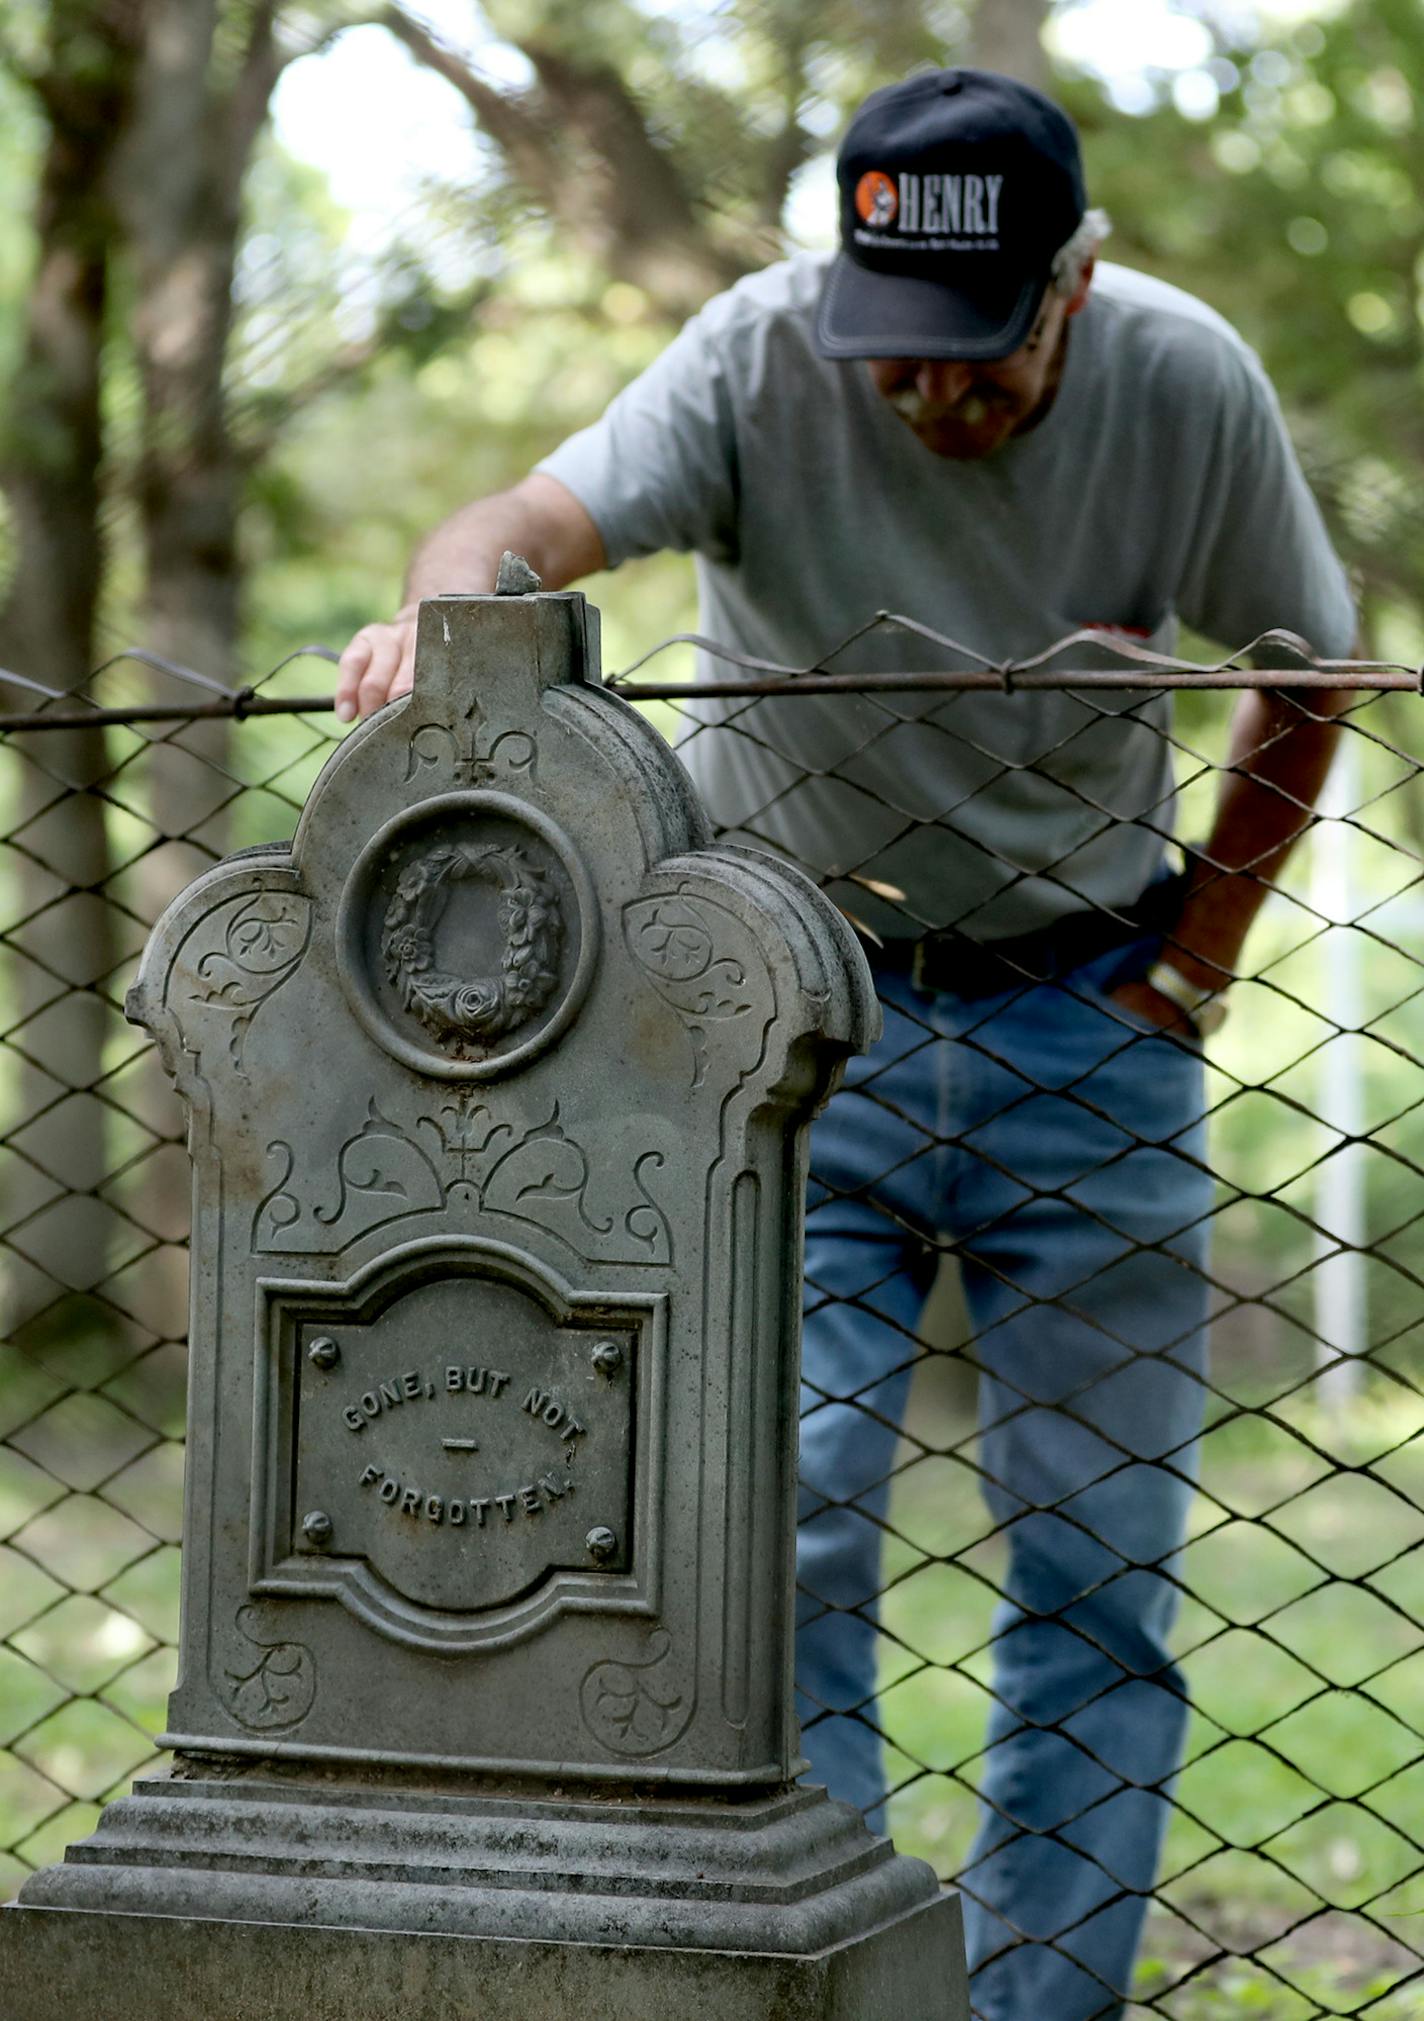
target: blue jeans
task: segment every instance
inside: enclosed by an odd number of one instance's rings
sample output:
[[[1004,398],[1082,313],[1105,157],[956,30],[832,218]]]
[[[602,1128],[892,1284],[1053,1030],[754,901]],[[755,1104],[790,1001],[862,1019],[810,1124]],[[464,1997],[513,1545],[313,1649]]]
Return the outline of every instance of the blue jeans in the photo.
[[[995,1625],[993,1711],[979,1772],[980,1828],[963,1875],[975,2014],[990,2021],[1105,2021],[1120,2013],[1158,1860],[1186,1718],[1184,1687],[1167,1649],[1204,1397],[1207,1220],[1212,1188],[1203,1160],[1202,1063],[1191,1044],[1141,1029],[1106,999],[1117,978],[1146,966],[1153,942],[1110,953],[1058,983],[971,1002],[882,975],[886,1031],[813,1130],[808,1204],[799,1555],[798,1698],[812,1776],[877,1820],[885,1792],[875,1693],[880,1544],[923,1301],[944,1248],[958,1256],[980,1374],[979,1468],[983,1495],[1009,1554]]]

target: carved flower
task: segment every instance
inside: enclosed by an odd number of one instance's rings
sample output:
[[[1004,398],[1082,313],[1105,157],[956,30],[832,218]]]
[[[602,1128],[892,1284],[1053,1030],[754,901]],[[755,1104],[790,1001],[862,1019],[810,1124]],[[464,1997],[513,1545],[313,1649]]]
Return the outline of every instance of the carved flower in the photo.
[[[432,966],[434,955],[432,940],[429,931],[417,925],[406,925],[397,929],[388,939],[386,952],[391,962],[406,972],[424,972]]]
[[[402,870],[396,881],[396,896],[408,905],[418,903],[430,885],[439,881],[448,865],[451,854],[449,847],[445,846],[430,851],[426,856],[415,859]]]

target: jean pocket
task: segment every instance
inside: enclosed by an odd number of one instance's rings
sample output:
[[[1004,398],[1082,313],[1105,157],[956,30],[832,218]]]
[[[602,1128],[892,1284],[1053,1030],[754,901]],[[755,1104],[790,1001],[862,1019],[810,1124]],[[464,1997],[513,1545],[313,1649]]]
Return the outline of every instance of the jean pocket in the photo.
[[[1168,1027],[1138,1013],[1114,999],[1113,992],[1128,983],[1145,980],[1149,970],[1160,957],[1164,944],[1164,936],[1156,932],[1143,936],[1084,967],[1069,983],[1124,1030],[1144,1037],[1155,1037],[1195,1051],[1201,1041],[1192,1025],[1180,1022]]]

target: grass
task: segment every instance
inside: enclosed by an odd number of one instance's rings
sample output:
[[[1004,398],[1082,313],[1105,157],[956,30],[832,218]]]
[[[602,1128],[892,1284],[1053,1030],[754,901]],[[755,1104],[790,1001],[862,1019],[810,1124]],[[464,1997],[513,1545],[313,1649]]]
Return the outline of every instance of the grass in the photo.
[[[1372,2021],[1406,2021],[1423,2003],[1424,1912],[1424,1764],[1424,1410],[1402,1389],[1328,1419],[1291,1406],[1292,1428],[1265,1410],[1223,1424],[1204,1440],[1202,1489],[1182,1576],[1190,1589],[1176,1636],[1195,1704],[1141,1972],[1139,1994],[1172,2021],[1208,2021],[1227,2013],[1279,2021],[1368,2012]],[[1003,1574],[1003,1546],[989,1539],[971,1468],[949,1452],[970,1433],[966,1394],[941,1362],[916,1394],[918,1435],[941,1450],[911,1462],[898,1478],[891,1508],[881,1705],[896,1793],[889,1817],[897,1843],[952,1876],[971,1843],[988,1695],[994,1588]]]

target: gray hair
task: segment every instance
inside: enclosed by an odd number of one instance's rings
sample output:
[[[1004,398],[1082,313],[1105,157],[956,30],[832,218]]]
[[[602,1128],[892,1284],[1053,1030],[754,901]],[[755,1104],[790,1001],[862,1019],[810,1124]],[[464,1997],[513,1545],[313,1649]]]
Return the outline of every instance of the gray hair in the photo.
[[[1086,266],[1093,260],[1112,229],[1109,215],[1101,208],[1088,209],[1073,233],[1054,257],[1051,268],[1052,286],[1062,296],[1069,299],[1077,292]]]

